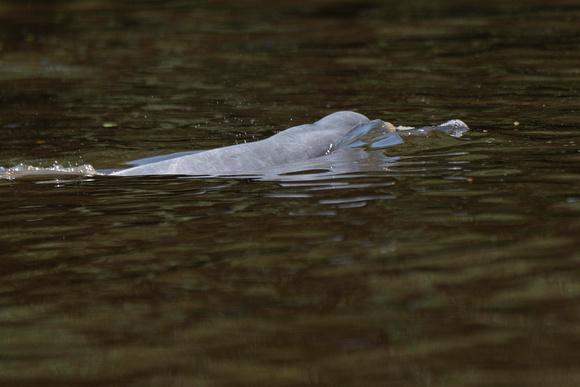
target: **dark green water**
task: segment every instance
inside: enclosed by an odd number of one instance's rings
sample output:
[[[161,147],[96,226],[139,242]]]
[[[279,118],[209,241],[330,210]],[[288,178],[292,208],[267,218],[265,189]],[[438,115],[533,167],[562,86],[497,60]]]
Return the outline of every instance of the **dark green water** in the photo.
[[[0,167],[24,163],[43,166],[92,164],[97,169],[121,168],[123,161],[181,151],[211,148],[264,138],[290,126],[312,122],[336,110],[352,110],[399,125],[434,125],[457,117],[473,129],[462,139],[420,136],[385,151],[401,160],[384,171],[310,180],[184,179],[175,177],[83,178],[37,176],[0,182],[0,384],[9,386],[233,386],[348,385],[359,386],[578,386],[580,382],[580,5],[575,1],[390,1],[295,1],[147,1],[1,2],[0,11]]]

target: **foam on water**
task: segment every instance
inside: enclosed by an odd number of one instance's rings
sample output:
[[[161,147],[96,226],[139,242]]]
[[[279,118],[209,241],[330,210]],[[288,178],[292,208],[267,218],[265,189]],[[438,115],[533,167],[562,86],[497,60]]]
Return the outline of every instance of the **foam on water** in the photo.
[[[0,178],[10,180],[24,176],[45,175],[55,175],[59,174],[68,175],[75,175],[92,176],[98,174],[98,173],[92,165],[88,164],[72,167],[64,167],[60,165],[54,165],[50,167],[37,167],[21,163],[21,164],[8,168],[0,167]]]

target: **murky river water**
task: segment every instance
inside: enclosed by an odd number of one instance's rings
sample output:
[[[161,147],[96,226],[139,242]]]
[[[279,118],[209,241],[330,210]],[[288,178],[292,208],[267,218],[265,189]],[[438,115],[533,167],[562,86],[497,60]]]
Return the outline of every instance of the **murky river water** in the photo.
[[[0,166],[93,164],[97,169],[122,168],[125,161],[175,152],[211,148],[264,138],[288,127],[310,122],[338,110],[352,110],[399,125],[433,125],[457,117],[472,128],[461,140],[442,136],[415,137],[385,151],[399,161],[382,172],[282,179],[186,179],[174,177],[32,177],[0,181],[0,379],[2,385],[184,386],[255,385],[577,386],[580,382],[580,5],[575,1],[396,1],[300,1],[234,1],[147,1],[2,2],[0,8]]]

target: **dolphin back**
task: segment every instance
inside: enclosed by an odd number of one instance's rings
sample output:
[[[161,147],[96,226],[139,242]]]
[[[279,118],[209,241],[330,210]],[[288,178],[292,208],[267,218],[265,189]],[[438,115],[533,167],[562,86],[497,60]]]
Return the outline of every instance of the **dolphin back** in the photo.
[[[290,128],[264,140],[214,149],[193,154],[143,165],[112,173],[120,176],[173,174],[186,175],[208,175],[251,174],[269,168],[289,163],[306,160],[324,155],[346,134],[355,128],[369,122],[368,118],[363,115],[353,112],[344,111],[331,114],[312,124],[307,124]]]

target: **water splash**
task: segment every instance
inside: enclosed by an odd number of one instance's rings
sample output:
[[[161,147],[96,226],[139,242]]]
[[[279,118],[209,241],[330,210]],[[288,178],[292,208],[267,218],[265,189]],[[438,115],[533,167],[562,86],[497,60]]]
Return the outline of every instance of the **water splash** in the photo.
[[[0,167],[0,179],[6,179],[10,180],[26,176],[49,175],[74,175],[91,176],[99,174],[92,165],[88,164],[72,167],[64,167],[60,165],[54,165],[50,167],[41,167],[33,166],[22,163],[16,166],[8,168]]]

